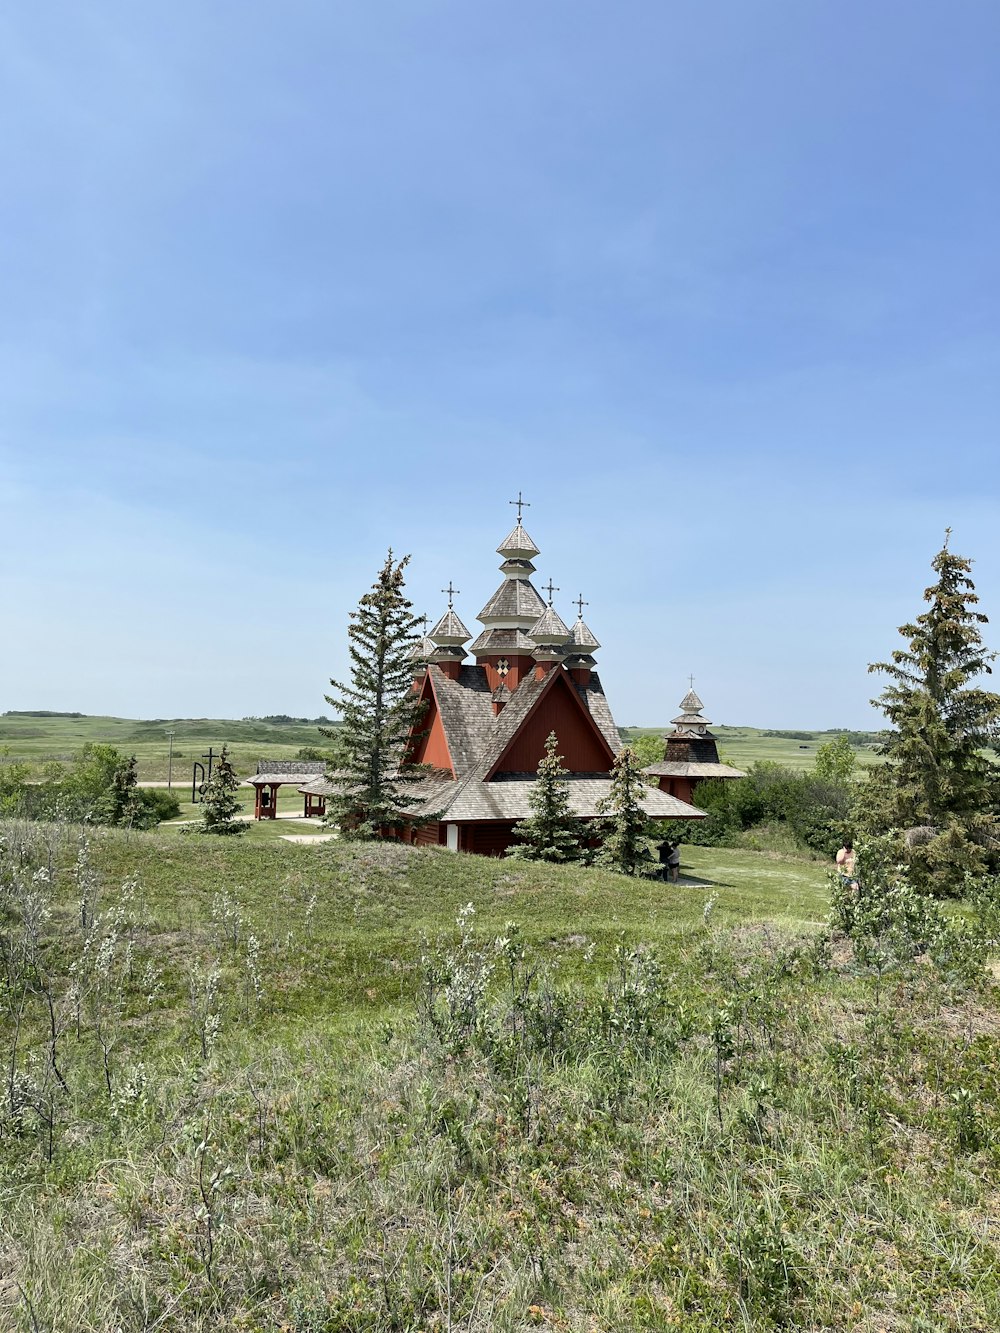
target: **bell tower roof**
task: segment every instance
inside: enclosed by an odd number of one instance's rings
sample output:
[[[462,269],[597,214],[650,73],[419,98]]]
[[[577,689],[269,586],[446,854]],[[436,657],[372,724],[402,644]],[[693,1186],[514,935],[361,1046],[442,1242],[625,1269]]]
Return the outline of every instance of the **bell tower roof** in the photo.
[[[694,690],[692,685],[680,704],[681,714],[672,721],[672,726],[676,729],[675,734],[707,733],[707,728],[711,725],[709,720],[701,716],[704,705]]]

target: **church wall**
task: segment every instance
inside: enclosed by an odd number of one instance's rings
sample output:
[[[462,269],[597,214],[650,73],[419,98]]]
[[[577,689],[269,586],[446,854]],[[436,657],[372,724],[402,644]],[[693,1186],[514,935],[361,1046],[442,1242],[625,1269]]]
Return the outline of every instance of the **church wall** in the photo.
[[[498,673],[496,667],[502,655],[494,655],[477,659],[477,665],[485,667],[488,684],[492,690],[502,683],[513,693],[523,678],[530,674],[535,664],[531,657],[508,654],[505,659],[508,664],[508,671],[503,677]]]
[[[419,729],[427,733],[419,742],[411,757],[411,762],[431,765],[436,768],[454,772],[442,721],[432,696],[427,713],[418,725]]]
[[[555,683],[536,711],[529,717],[495,771],[499,773],[534,773],[544,753],[545,742],[550,732],[555,731],[558,741],[558,753],[563,756],[563,764],[571,772],[593,773],[610,771],[611,762],[604,747],[581,715],[579,705],[567,694],[571,686],[564,681]]]
[[[438,846],[442,841],[442,825],[438,822],[431,822],[426,824],[419,825],[414,831],[414,843],[418,846]]]
[[[689,803],[693,803],[693,790],[694,784],[691,779],[674,777],[660,777],[659,782],[660,790],[681,800]]]
[[[499,821],[493,822],[462,826],[460,846],[462,850],[481,855],[498,857],[502,855],[514,840],[512,836],[513,822]]]

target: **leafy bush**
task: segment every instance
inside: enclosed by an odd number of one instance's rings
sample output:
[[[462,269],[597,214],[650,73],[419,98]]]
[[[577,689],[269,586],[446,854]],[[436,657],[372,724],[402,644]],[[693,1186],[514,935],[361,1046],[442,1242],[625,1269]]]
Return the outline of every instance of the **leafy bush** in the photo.
[[[181,816],[181,804],[179,798],[170,790],[151,788],[139,788],[139,800],[149,822],[144,821],[143,827],[151,827],[160,822],[171,820]]]
[[[770,827],[780,834],[771,850],[789,850],[789,833],[797,849],[832,855],[843,834],[849,814],[850,793],[843,784],[827,781],[810,774],[801,774],[772,762],[758,762],[749,769],[747,778],[737,781],[712,780],[699,785],[694,797],[695,804],[708,813],[710,818],[685,825],[681,834],[682,840],[698,845],[764,847],[759,835],[756,841],[747,842],[744,835],[751,831]]]
[[[879,977],[906,965],[919,955],[925,955],[948,984],[961,985],[980,981],[994,940],[996,894],[984,884],[981,909],[972,923],[949,917],[939,904],[914,886],[898,856],[898,846],[892,834],[872,839],[856,849],[855,878],[831,874],[832,921],[853,943],[856,962]]]

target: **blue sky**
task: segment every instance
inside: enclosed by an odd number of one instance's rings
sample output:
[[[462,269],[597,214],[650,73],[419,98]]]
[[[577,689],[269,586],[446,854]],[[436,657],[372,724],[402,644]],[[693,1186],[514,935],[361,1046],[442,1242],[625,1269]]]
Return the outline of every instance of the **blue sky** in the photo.
[[[0,16],[0,520],[2,524],[0,708],[56,708],[146,716],[320,713],[327,678],[345,671],[347,617],[389,547],[413,554],[409,586],[418,608],[437,616],[449,578],[468,626],[499,580],[494,549],[511,525],[509,498],[524,490],[541,581],[554,577],[563,616],[582,591],[617,721],[653,725],[673,716],[690,671],[715,721],[781,727],[873,724],[866,665],[896,646],[895,627],[915,614],[946,525],[967,556],[1000,647],[1000,304],[1000,9],[994,1],[690,0],[420,0],[94,3],[84,6],[8,5]]]

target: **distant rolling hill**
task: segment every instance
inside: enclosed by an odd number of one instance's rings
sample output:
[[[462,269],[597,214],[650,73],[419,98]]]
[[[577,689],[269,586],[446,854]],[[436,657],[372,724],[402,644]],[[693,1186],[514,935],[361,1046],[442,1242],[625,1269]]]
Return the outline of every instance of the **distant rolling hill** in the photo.
[[[253,770],[259,758],[293,758],[302,748],[324,749],[328,743],[319,730],[325,719],[302,719],[284,715],[237,719],[130,719],[24,709],[0,714],[0,760],[26,762],[37,775],[48,761],[66,762],[88,742],[107,742],[138,758],[141,781],[161,781],[167,778],[169,742],[167,732],[173,731],[173,777],[181,783],[190,776],[192,763],[210,748],[228,744],[238,772],[245,774]],[[741,768],[760,760],[771,760],[804,772],[813,767],[817,747],[843,731],[772,730],[749,727],[713,726],[724,759]],[[877,761],[872,748],[878,733],[848,732],[861,765]],[[643,735],[662,736],[670,727],[622,727],[626,740]]]

